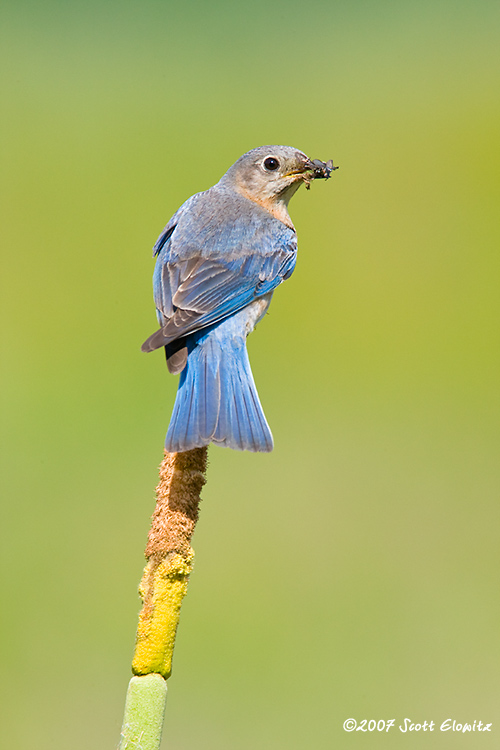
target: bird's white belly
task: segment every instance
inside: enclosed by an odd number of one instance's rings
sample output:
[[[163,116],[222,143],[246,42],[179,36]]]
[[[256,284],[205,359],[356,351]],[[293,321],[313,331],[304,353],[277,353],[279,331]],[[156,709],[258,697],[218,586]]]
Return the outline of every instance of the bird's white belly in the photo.
[[[270,304],[273,293],[272,291],[255,300],[247,306],[245,307],[246,317],[246,322],[245,329],[246,335],[250,334],[254,329],[255,326],[265,314]]]

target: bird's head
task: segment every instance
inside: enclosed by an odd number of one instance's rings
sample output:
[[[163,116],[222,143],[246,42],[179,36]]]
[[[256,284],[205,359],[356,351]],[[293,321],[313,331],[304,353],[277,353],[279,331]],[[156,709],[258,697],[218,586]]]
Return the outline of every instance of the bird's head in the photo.
[[[291,147],[280,145],[260,147],[247,152],[234,163],[221,180],[222,184],[231,186],[246,197],[262,206],[285,223],[291,223],[287,211],[288,202],[303,182],[307,188],[313,180],[319,178],[328,179],[334,168],[331,161],[325,163],[318,160],[311,161],[303,152]]]

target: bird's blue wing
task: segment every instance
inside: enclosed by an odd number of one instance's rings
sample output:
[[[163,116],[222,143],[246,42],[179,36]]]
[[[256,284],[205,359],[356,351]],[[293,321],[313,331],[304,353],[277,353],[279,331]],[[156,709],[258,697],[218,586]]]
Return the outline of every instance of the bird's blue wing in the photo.
[[[154,293],[161,329],[153,334],[143,345],[143,350],[150,351],[223,319],[247,305],[256,298],[272,291],[285,279],[291,275],[296,262],[296,237],[294,231],[271,217],[269,227],[260,216],[259,230],[250,234],[246,231],[238,232],[237,222],[232,222],[233,231],[230,237],[224,236],[222,243],[213,242],[210,256],[205,243],[201,244],[203,234],[194,237],[181,232],[182,244],[177,240],[176,216],[185,208],[181,207],[161,235],[156,245],[159,253],[154,276]],[[245,219],[245,231],[249,221]],[[241,235],[241,243],[238,247],[238,239]]]

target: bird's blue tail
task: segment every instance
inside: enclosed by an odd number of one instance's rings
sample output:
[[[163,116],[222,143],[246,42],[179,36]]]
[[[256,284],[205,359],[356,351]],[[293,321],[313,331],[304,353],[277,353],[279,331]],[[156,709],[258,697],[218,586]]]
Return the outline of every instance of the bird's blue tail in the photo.
[[[192,335],[187,340],[189,354],[186,366],[181,374],[175,404],[164,447],[170,452],[180,452],[207,445],[212,442],[220,446],[241,450],[268,452],[273,449],[273,438],[261,406],[254,382],[246,349],[246,335],[233,330],[230,337],[225,329],[229,321],[224,321],[218,325]]]

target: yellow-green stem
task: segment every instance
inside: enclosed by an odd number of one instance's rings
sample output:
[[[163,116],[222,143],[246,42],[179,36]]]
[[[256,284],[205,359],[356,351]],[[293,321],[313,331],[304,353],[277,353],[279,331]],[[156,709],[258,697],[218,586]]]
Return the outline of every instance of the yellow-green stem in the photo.
[[[138,677],[132,677],[129,683],[122,729],[119,750],[156,750],[160,747],[165,707],[167,688],[165,680],[157,673]]]

